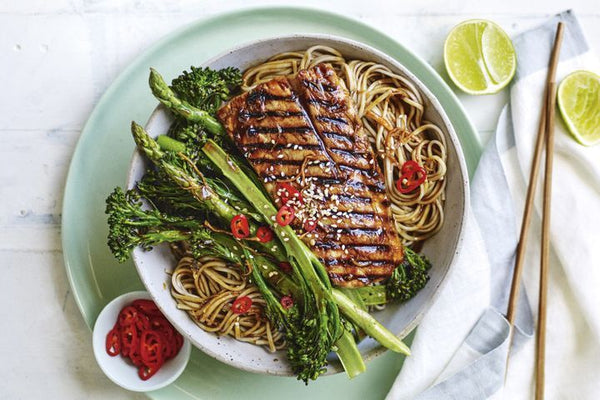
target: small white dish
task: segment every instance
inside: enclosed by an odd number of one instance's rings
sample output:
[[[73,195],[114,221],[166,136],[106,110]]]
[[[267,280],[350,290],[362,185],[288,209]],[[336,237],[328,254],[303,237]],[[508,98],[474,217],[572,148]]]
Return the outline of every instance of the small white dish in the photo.
[[[164,363],[155,375],[145,381],[138,377],[138,368],[128,359],[119,354],[113,357],[107,354],[105,347],[106,336],[116,323],[120,310],[137,299],[153,300],[149,293],[145,291],[136,291],[121,295],[110,302],[100,313],[95,323],[93,331],[93,346],[94,354],[98,364],[107,377],[116,384],[128,390],[138,392],[147,392],[162,388],[170,384],[178,378],[185,368],[189,360],[191,352],[191,343],[185,336],[182,348],[174,358]]]

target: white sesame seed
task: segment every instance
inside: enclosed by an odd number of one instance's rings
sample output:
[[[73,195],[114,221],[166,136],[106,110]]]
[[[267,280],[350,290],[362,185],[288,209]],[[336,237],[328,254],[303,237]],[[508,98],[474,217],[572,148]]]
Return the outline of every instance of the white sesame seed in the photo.
[[[278,273],[275,271],[271,271],[270,273],[269,271],[268,277],[270,278],[277,275]]]
[[[285,237],[284,239],[283,237],[283,241],[287,242],[288,240],[289,242],[289,238]]]
[[[262,265],[262,268],[266,270],[267,269],[269,268],[265,265]]]

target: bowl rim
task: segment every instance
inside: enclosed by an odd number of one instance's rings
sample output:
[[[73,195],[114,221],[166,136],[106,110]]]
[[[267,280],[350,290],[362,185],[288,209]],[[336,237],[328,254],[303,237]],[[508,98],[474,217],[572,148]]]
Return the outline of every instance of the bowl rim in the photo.
[[[459,175],[456,179],[461,181],[459,187],[463,200],[460,204],[458,227],[458,232],[450,248],[454,249],[452,257],[446,268],[442,271],[440,280],[413,319],[399,332],[392,332],[397,336],[404,338],[420,323],[424,316],[435,302],[448,279],[448,274],[454,266],[463,247],[470,202],[469,175],[461,145],[453,126],[444,109],[428,87],[422,82],[406,67],[400,61],[365,43],[337,35],[310,33],[297,33],[288,35],[274,36],[253,40],[236,45],[202,62],[200,66],[209,65],[232,53],[263,43],[273,42],[279,40],[302,39],[327,40],[342,43],[379,57],[398,71],[414,84],[439,115],[445,128],[446,137],[455,150]],[[212,358],[236,368],[250,372],[278,376],[294,376],[288,370],[273,370],[266,368],[259,368],[252,364],[239,364],[232,360],[193,339],[191,335],[183,335],[188,336],[193,345]],[[132,172],[135,163],[140,154],[136,147],[133,153],[129,166],[126,185],[129,189],[134,182]],[[142,268],[139,258],[139,249],[135,248],[132,254],[132,258],[141,280],[145,287],[149,286],[141,272]],[[367,353],[362,354],[365,364],[387,351],[383,346],[379,346]],[[166,110],[160,103],[153,111],[146,122],[145,127],[149,125]],[[339,373],[343,371],[343,366],[330,363],[324,375],[330,375]],[[149,290],[150,295],[167,319],[179,330],[179,327],[168,313],[162,310],[153,293]]]
[[[169,377],[159,382],[156,381],[152,382],[152,378],[145,381],[140,379],[139,384],[133,385],[123,381],[119,375],[115,374],[113,370],[103,361],[100,355],[104,355],[106,351],[103,338],[107,333],[99,331],[103,319],[108,318],[108,314],[112,313],[112,309],[119,303],[129,303],[136,299],[154,300],[149,291],[143,290],[124,293],[116,297],[103,307],[94,324],[92,332],[92,345],[95,359],[98,365],[103,372],[112,382],[125,389],[136,392],[147,392],[157,390],[166,387],[175,381],[183,372],[186,368],[191,356],[191,342],[187,337],[183,336],[184,342],[180,350],[174,359],[167,361],[172,362],[182,354],[178,365],[173,371]],[[99,335],[103,336],[99,339],[95,339]],[[120,310],[117,310],[115,320]]]

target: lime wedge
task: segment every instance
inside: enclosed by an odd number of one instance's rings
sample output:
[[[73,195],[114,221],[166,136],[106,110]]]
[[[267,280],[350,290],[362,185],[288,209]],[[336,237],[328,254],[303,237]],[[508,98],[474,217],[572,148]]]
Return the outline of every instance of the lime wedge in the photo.
[[[586,146],[594,145],[600,141],[600,77],[594,73],[589,71],[576,71],[567,76],[560,84],[558,90],[558,104],[560,112],[566,125],[571,133],[577,141]]]
[[[468,20],[454,27],[446,39],[444,47],[444,60],[447,71],[453,82],[463,91],[475,95],[496,93],[506,86],[513,78],[516,68],[516,54],[510,38],[497,24],[486,20]]]

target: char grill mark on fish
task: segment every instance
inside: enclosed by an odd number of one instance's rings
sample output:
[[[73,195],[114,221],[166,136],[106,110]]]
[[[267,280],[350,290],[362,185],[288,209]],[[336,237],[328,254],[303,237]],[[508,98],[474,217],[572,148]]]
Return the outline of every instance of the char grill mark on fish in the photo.
[[[279,206],[276,182],[297,177],[292,184],[306,196],[311,197],[320,210],[317,229],[302,238],[323,262],[334,285],[345,287],[358,287],[380,282],[389,276],[403,258],[401,242],[394,228],[383,178],[375,157],[350,98],[330,65],[321,64],[310,69],[300,71],[296,77],[280,77],[259,85],[248,93],[237,96],[219,110],[218,116],[232,138],[264,182],[268,191]],[[302,218],[308,218],[301,210],[291,227],[300,234],[304,233]],[[306,181],[303,186],[299,177],[303,164]]]

